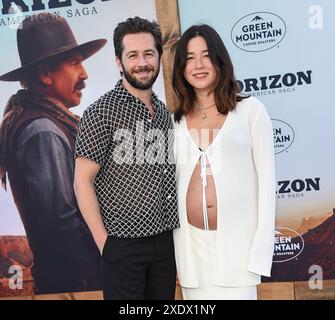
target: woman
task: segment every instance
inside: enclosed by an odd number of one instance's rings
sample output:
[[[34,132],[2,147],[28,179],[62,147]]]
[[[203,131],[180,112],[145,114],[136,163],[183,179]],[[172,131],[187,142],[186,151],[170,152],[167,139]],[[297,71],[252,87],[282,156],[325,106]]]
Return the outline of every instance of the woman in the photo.
[[[208,25],[196,25],[189,28],[182,36],[177,45],[173,73],[173,86],[179,100],[179,106],[174,116],[175,122],[175,141],[180,227],[174,231],[174,235],[177,269],[184,299],[257,299],[256,285],[260,283],[261,275],[270,277],[274,243],[275,199],[275,175],[272,127],[270,119],[263,104],[253,97],[243,97],[238,94],[238,88],[234,75],[233,66],[227,51],[218,33]]]

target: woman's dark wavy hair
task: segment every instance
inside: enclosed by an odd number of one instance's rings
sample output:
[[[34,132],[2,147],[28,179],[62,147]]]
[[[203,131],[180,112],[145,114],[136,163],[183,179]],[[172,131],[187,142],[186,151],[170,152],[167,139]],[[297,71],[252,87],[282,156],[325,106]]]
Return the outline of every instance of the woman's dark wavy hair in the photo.
[[[179,122],[183,115],[187,114],[193,110],[196,97],[193,87],[187,81],[184,76],[184,72],[187,60],[187,44],[192,38],[200,36],[203,37],[207,44],[210,59],[217,73],[216,83],[214,85],[214,98],[218,111],[222,114],[226,114],[236,108],[236,103],[246,98],[238,94],[239,89],[234,74],[234,69],[227,50],[219,34],[211,27],[205,24],[192,26],[184,32],[177,44],[174,63],[172,81],[173,87],[179,101],[179,105],[174,115],[175,121]]]

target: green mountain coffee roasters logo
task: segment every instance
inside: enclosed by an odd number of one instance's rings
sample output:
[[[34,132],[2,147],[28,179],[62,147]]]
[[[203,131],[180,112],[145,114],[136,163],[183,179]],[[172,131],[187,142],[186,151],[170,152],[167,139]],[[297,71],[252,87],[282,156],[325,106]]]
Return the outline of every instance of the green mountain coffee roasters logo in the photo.
[[[291,125],[281,120],[276,119],[272,119],[273,129],[273,134],[274,144],[275,154],[281,153],[282,152],[288,149],[292,144],[295,138],[295,133]]]
[[[283,19],[277,15],[269,12],[256,12],[245,16],[238,20],[234,25],[231,32],[231,39],[235,46],[245,51],[254,52],[264,51],[272,48],[279,44],[283,39],[286,33],[286,25]]]
[[[274,263],[286,262],[295,258],[298,257],[304,248],[304,241],[302,237],[299,233],[292,229],[285,227],[281,227],[277,226],[275,233],[275,240],[273,260]]]

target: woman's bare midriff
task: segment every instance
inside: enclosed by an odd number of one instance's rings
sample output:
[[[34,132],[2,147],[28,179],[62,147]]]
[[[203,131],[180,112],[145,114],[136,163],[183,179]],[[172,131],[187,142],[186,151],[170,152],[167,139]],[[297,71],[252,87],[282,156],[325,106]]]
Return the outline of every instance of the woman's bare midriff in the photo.
[[[195,144],[203,150],[208,150],[217,135],[224,125],[227,115],[219,114],[215,107],[215,109],[208,109],[208,121],[204,121],[195,113],[190,114],[186,117],[187,121],[187,126],[190,134]],[[186,206],[188,221],[190,224],[198,228],[205,229],[203,210],[203,201],[202,180],[200,175],[201,169],[200,158],[192,174],[188,187],[186,199]],[[217,207],[216,188],[209,162],[206,157],[206,171],[207,187],[205,188],[208,220],[208,225],[210,230],[217,230]]]
[[[200,173],[200,160],[196,166],[191,177],[188,188],[186,201],[188,221],[191,225],[204,230],[203,202],[202,189],[202,183]],[[210,230],[215,230],[217,227],[217,207],[216,190],[214,181],[209,163],[207,161],[207,177],[206,198],[208,218],[208,224]]]

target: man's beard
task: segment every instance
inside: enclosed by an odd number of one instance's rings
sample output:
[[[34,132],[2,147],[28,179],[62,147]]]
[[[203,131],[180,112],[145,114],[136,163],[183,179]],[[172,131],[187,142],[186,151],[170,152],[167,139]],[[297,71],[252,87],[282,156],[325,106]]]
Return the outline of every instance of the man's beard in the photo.
[[[143,90],[147,90],[151,88],[156,80],[158,76],[160,69],[160,65],[158,64],[156,72],[154,73],[152,77],[145,81],[142,81],[137,79],[130,74],[123,65],[123,75],[130,85],[137,89]],[[141,72],[145,71],[147,72],[154,71],[154,68],[147,66],[143,67],[139,67],[136,71],[137,72]]]

